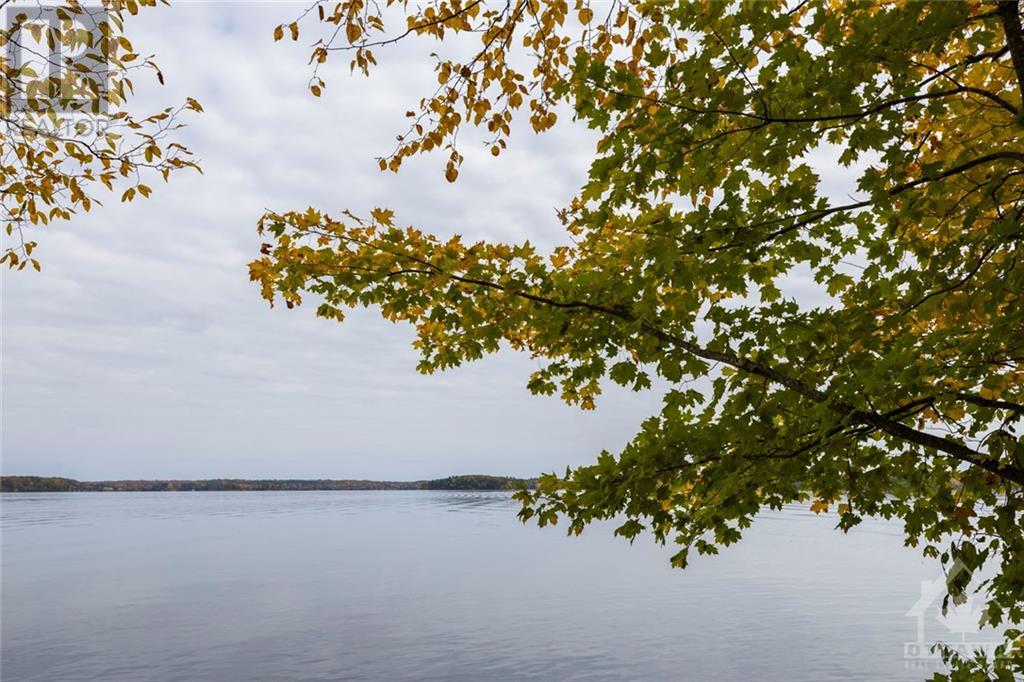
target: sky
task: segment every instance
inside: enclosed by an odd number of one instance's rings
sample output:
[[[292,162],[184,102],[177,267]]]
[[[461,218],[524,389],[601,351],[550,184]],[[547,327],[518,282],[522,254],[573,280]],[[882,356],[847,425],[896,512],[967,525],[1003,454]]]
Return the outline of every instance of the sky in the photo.
[[[442,155],[408,161],[398,175],[378,172],[375,157],[388,152],[407,122],[403,114],[433,87],[429,43],[401,44],[375,53],[381,66],[370,79],[349,76],[343,58],[328,66],[324,97],[315,98],[306,91],[308,41],[273,43],[273,27],[297,17],[304,5],[284,2],[198,2],[146,10],[128,28],[138,50],[156,55],[167,84],[140,80],[134,110],[151,112],[195,96],[206,113],[187,116],[181,138],[199,158],[204,174],[180,173],[167,184],[153,180],[153,198],[124,205],[108,194],[103,207],[35,232],[43,272],[2,273],[2,445],[0,468],[4,474],[60,475],[81,479],[246,477],[416,479],[463,473],[530,475],[591,462],[603,448],[617,452],[661,403],[657,392],[634,394],[610,385],[596,412],[583,412],[552,397],[531,396],[524,385],[540,361],[508,351],[435,376],[418,375],[410,328],[388,323],[371,310],[354,311],[343,324],[317,319],[311,307],[270,309],[248,278],[246,264],[259,254],[255,223],[264,211],[317,207],[332,213],[390,207],[400,224],[413,224],[439,235],[461,234],[467,240],[529,241],[548,249],[565,239],[553,211],[567,203],[584,179],[595,137],[582,126],[565,124],[540,137],[517,127],[509,152],[494,160],[483,145],[464,140],[465,161],[458,183],[446,183]]]

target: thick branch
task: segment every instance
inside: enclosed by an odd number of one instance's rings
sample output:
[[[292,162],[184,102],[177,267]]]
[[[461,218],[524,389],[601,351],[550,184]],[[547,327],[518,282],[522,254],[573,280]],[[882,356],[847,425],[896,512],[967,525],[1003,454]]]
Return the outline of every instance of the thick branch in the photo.
[[[643,332],[699,358],[723,364],[745,372],[759,376],[789,389],[804,398],[823,405],[847,418],[850,422],[872,427],[904,441],[946,454],[966,463],[983,468],[1001,478],[1024,486],[1024,469],[1004,464],[961,443],[913,428],[890,416],[857,408],[850,404],[832,397],[823,391],[799,379],[768,365],[724,351],[713,350],[665,331],[638,316],[627,307],[619,305],[611,306],[579,300],[564,301],[541,295],[510,288],[488,280],[463,276],[448,272],[428,261],[408,254],[386,251],[395,257],[411,260],[427,267],[430,271],[456,282],[493,289],[535,303],[563,309],[582,309],[638,324]]]
[[[1024,485],[1024,470],[1002,464],[973,449],[962,444],[930,433],[914,429],[900,422],[877,413],[858,409],[847,403],[835,400],[825,393],[798,379],[769,366],[729,353],[708,349],[665,332],[647,323],[642,323],[647,332],[698,357],[728,365],[740,370],[760,376],[781,385],[814,402],[826,405],[835,412],[847,415],[854,422],[870,426],[902,440],[948,454],[960,460],[983,468],[1005,479]]]
[[[1024,31],[1021,24],[1018,0],[1000,0],[997,4],[998,12],[1006,37],[1006,41],[1010,51],[1013,64],[1022,98],[1024,98]]]

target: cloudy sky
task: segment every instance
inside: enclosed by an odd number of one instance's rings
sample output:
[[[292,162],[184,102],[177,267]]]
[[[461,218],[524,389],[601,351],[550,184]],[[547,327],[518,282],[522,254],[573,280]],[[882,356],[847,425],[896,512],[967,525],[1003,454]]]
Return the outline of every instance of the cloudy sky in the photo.
[[[373,311],[357,311],[342,325],[316,319],[311,308],[270,310],[247,279],[246,264],[258,251],[255,222],[265,209],[284,210],[315,206],[331,211],[392,207],[400,220],[440,234],[554,245],[563,238],[552,211],[565,204],[582,181],[594,139],[580,126],[563,125],[541,138],[519,129],[510,152],[494,160],[483,146],[466,144],[462,178],[453,186],[444,181],[441,156],[409,161],[398,176],[377,172],[374,157],[391,149],[408,110],[433,82],[426,42],[377,53],[381,66],[372,79],[350,78],[340,59],[330,71],[325,96],[317,100],[305,91],[307,47],[272,43],[272,28],[297,16],[304,6],[295,3],[179,2],[172,7],[146,11],[130,28],[137,49],[156,54],[168,83],[143,87],[135,107],[146,112],[196,96],[206,113],[189,117],[184,139],[201,160],[205,174],[181,174],[144,201],[122,205],[111,195],[104,208],[36,233],[43,273],[3,273],[3,406],[2,473],[101,478],[309,477],[411,479],[472,472],[525,475],[588,462],[602,449],[618,450],[658,406],[657,394],[631,394],[611,387],[595,412],[583,413],[552,398],[531,396],[523,387],[537,361],[508,352],[440,375],[417,375],[410,329],[381,321]]]

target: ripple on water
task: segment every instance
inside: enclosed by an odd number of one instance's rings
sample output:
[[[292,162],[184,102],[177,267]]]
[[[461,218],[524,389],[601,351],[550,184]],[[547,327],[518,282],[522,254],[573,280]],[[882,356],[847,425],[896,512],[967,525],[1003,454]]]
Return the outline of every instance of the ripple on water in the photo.
[[[294,680],[787,680],[920,680],[930,673],[906,669],[902,646],[916,637],[916,621],[906,615],[920,594],[920,580],[938,577],[938,568],[903,546],[899,524],[870,519],[845,537],[833,529],[836,519],[793,506],[760,515],[742,542],[716,557],[695,557],[686,572],[668,568],[669,550],[640,537],[633,545],[612,536],[613,522],[597,524],[578,538],[566,538],[563,526],[542,529],[516,521],[517,504],[508,493],[423,491],[257,492],[22,494],[0,496],[2,540],[2,664],[6,680]]]

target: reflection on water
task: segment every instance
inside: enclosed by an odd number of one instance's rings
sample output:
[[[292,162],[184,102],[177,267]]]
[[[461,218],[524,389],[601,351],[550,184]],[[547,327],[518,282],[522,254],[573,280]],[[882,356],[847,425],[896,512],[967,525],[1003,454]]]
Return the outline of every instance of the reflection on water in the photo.
[[[668,551],[640,539],[631,547],[603,524],[569,540],[561,531],[518,524],[516,503],[505,493],[371,491],[367,492],[237,492],[9,494],[0,497],[2,540],[2,672],[4,680],[504,680],[921,680],[933,670],[908,668],[903,645],[916,639],[917,621],[906,614],[920,597],[920,580],[935,578],[938,568],[903,546],[899,526],[872,519],[845,537],[833,529],[834,520],[795,507],[763,515],[740,544],[716,557],[697,558],[685,572],[668,568]],[[929,636],[949,637],[929,623]]]

